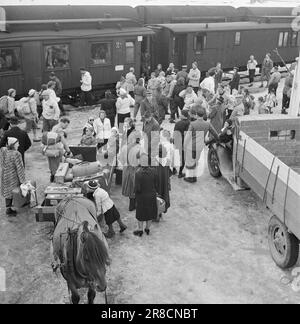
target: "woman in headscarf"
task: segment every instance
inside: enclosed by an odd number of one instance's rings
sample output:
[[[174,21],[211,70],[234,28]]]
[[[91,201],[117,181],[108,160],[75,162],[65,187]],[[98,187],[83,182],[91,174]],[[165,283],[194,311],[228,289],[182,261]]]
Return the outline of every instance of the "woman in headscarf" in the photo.
[[[102,214],[105,218],[105,222],[109,228],[107,233],[104,234],[106,238],[111,238],[116,234],[113,227],[113,223],[116,222],[119,224],[120,229],[120,233],[124,232],[127,227],[122,221],[118,210],[115,206],[107,191],[101,188],[99,183],[97,181],[89,180],[87,187],[91,191],[87,193],[87,197],[95,203],[97,212],[98,219]]]
[[[141,149],[140,140],[142,136],[139,131],[133,131],[128,138],[127,144],[123,145],[120,154],[120,161],[123,167],[122,182],[122,195],[129,198],[129,211],[133,211],[136,207],[134,185],[135,178],[135,174],[138,164],[138,159]]]
[[[91,127],[94,128],[94,126],[93,126],[95,118],[92,116],[91,115],[88,119],[88,120],[84,126],[83,130],[82,135],[85,135],[86,131],[86,129]],[[94,131],[93,132],[94,134]]]
[[[144,222],[146,222],[145,233],[149,236],[150,232],[151,221],[157,217],[157,188],[158,190],[157,176],[154,170],[149,166],[148,161],[148,154],[142,153],[140,157],[139,166],[136,172],[135,179],[136,210],[136,217],[138,221],[138,229],[133,232],[134,235],[142,237],[143,233]]]
[[[19,187],[23,183],[25,182],[25,171],[23,163],[21,154],[18,150],[19,143],[17,139],[13,137],[8,137],[7,142],[7,146],[0,149],[0,161],[1,183],[1,195],[5,198],[6,208],[6,216],[16,216],[17,212],[12,209],[13,197],[13,190]]]

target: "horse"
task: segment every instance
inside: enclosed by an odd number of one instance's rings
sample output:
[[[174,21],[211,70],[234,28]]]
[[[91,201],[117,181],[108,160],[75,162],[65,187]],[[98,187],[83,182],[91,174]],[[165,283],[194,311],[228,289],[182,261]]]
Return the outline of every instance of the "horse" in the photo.
[[[110,261],[107,242],[97,221],[97,217],[95,203],[84,197],[70,197],[64,199],[57,205],[56,212],[56,223],[51,244],[52,264],[53,271],[55,272],[59,269],[64,279],[66,280],[69,292],[71,292],[71,300],[73,304],[78,304],[80,300],[77,290],[81,288],[88,288],[88,303],[93,304],[97,292],[105,292],[105,299],[107,304],[106,291],[107,287],[106,274],[106,268],[110,265]]]

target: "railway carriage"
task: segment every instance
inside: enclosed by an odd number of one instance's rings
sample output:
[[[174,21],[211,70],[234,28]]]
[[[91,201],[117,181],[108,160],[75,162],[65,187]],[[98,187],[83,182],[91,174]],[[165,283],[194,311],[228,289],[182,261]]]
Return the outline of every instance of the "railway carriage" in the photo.
[[[149,28],[144,27],[137,21],[134,9],[126,6],[124,12],[119,7],[118,14],[129,17],[115,17],[105,9],[96,11],[82,11],[73,9],[69,12],[65,10],[55,12],[54,8],[50,7],[43,11],[39,8],[35,8],[31,14],[28,10],[21,14],[20,9],[14,13],[6,13],[8,21],[4,26],[4,30],[0,34],[0,87],[1,95],[5,94],[6,90],[11,87],[15,88],[20,95],[26,93],[30,88],[39,89],[41,85],[49,80],[49,73],[54,71],[63,82],[63,87],[65,91],[80,87],[80,67],[85,66],[91,72],[93,79],[93,88],[110,85],[116,82],[122,74],[127,73],[132,65],[135,69],[138,76],[140,74],[141,46],[143,39],[155,33]],[[42,15],[41,19],[35,19],[43,12],[48,12],[47,17]]]
[[[153,56],[156,60],[153,64],[162,63],[164,67],[168,65],[168,62],[173,62],[177,67],[187,63],[190,66],[193,61],[197,61],[202,71],[206,71],[218,62],[222,62],[223,69],[232,69],[234,66],[245,67],[250,55],[254,54],[258,61],[262,62],[264,57],[267,52],[272,52],[273,49],[279,48],[280,52],[286,61],[290,62],[294,60],[298,53],[298,47],[300,43],[299,33],[292,30],[290,23],[270,23],[248,22],[227,22],[223,23],[182,23],[156,24],[151,26],[156,32],[156,36]],[[273,57],[274,60],[280,63],[277,57]]]
[[[158,63],[163,63],[163,69],[167,68],[169,62],[174,62],[176,67],[198,61],[201,71],[206,71],[220,61],[226,71],[234,66],[245,67],[250,54],[254,54],[261,64],[265,54],[278,47],[283,58],[288,62],[293,61],[298,54],[299,34],[291,29],[292,8],[235,8],[228,6],[139,6],[135,8],[128,6],[7,6],[0,9],[0,95],[4,95],[9,87],[15,88],[19,96],[24,95],[31,88],[38,89],[41,84],[49,81],[49,73],[54,71],[63,83],[64,93],[72,92],[80,86],[80,77],[79,68],[84,65],[91,72],[93,79],[93,89],[110,87],[119,80],[120,76],[128,71],[131,66],[135,67],[136,75],[140,75],[144,53],[149,53],[151,69],[154,70]],[[278,61],[274,54],[273,59]]]

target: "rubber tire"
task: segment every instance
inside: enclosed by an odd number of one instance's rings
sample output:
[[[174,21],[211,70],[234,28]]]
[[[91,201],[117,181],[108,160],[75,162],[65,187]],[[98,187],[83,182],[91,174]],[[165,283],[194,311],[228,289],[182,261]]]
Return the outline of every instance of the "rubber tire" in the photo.
[[[288,228],[274,215],[269,221],[268,230],[268,240],[270,252],[272,257],[274,261],[280,269],[285,269],[293,267],[297,262],[299,254],[299,240],[293,234],[288,232]],[[286,247],[284,255],[280,254],[275,247],[273,238],[274,236],[275,229],[279,229],[283,234],[285,238],[286,242]]]
[[[207,159],[208,168],[211,175],[212,176],[216,178],[220,177],[221,176],[221,172],[219,168],[218,166],[218,170],[216,170],[212,167],[211,162],[211,156],[212,154],[216,154],[217,157],[217,154],[214,148],[210,147],[208,152]]]

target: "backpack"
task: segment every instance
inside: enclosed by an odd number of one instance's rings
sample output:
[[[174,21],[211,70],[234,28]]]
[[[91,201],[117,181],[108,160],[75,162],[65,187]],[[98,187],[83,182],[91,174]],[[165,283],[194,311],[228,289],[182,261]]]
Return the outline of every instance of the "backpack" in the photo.
[[[22,115],[26,115],[31,113],[31,109],[29,103],[29,98],[24,97],[20,99],[18,103],[18,107],[17,109],[19,114]]]
[[[49,146],[54,145],[60,142],[61,141],[61,137],[58,133],[49,131],[51,132],[47,132],[43,133],[42,138],[42,144]]]
[[[5,116],[8,112],[8,96],[4,95],[6,96],[2,96],[0,99],[0,112],[2,112]]]

